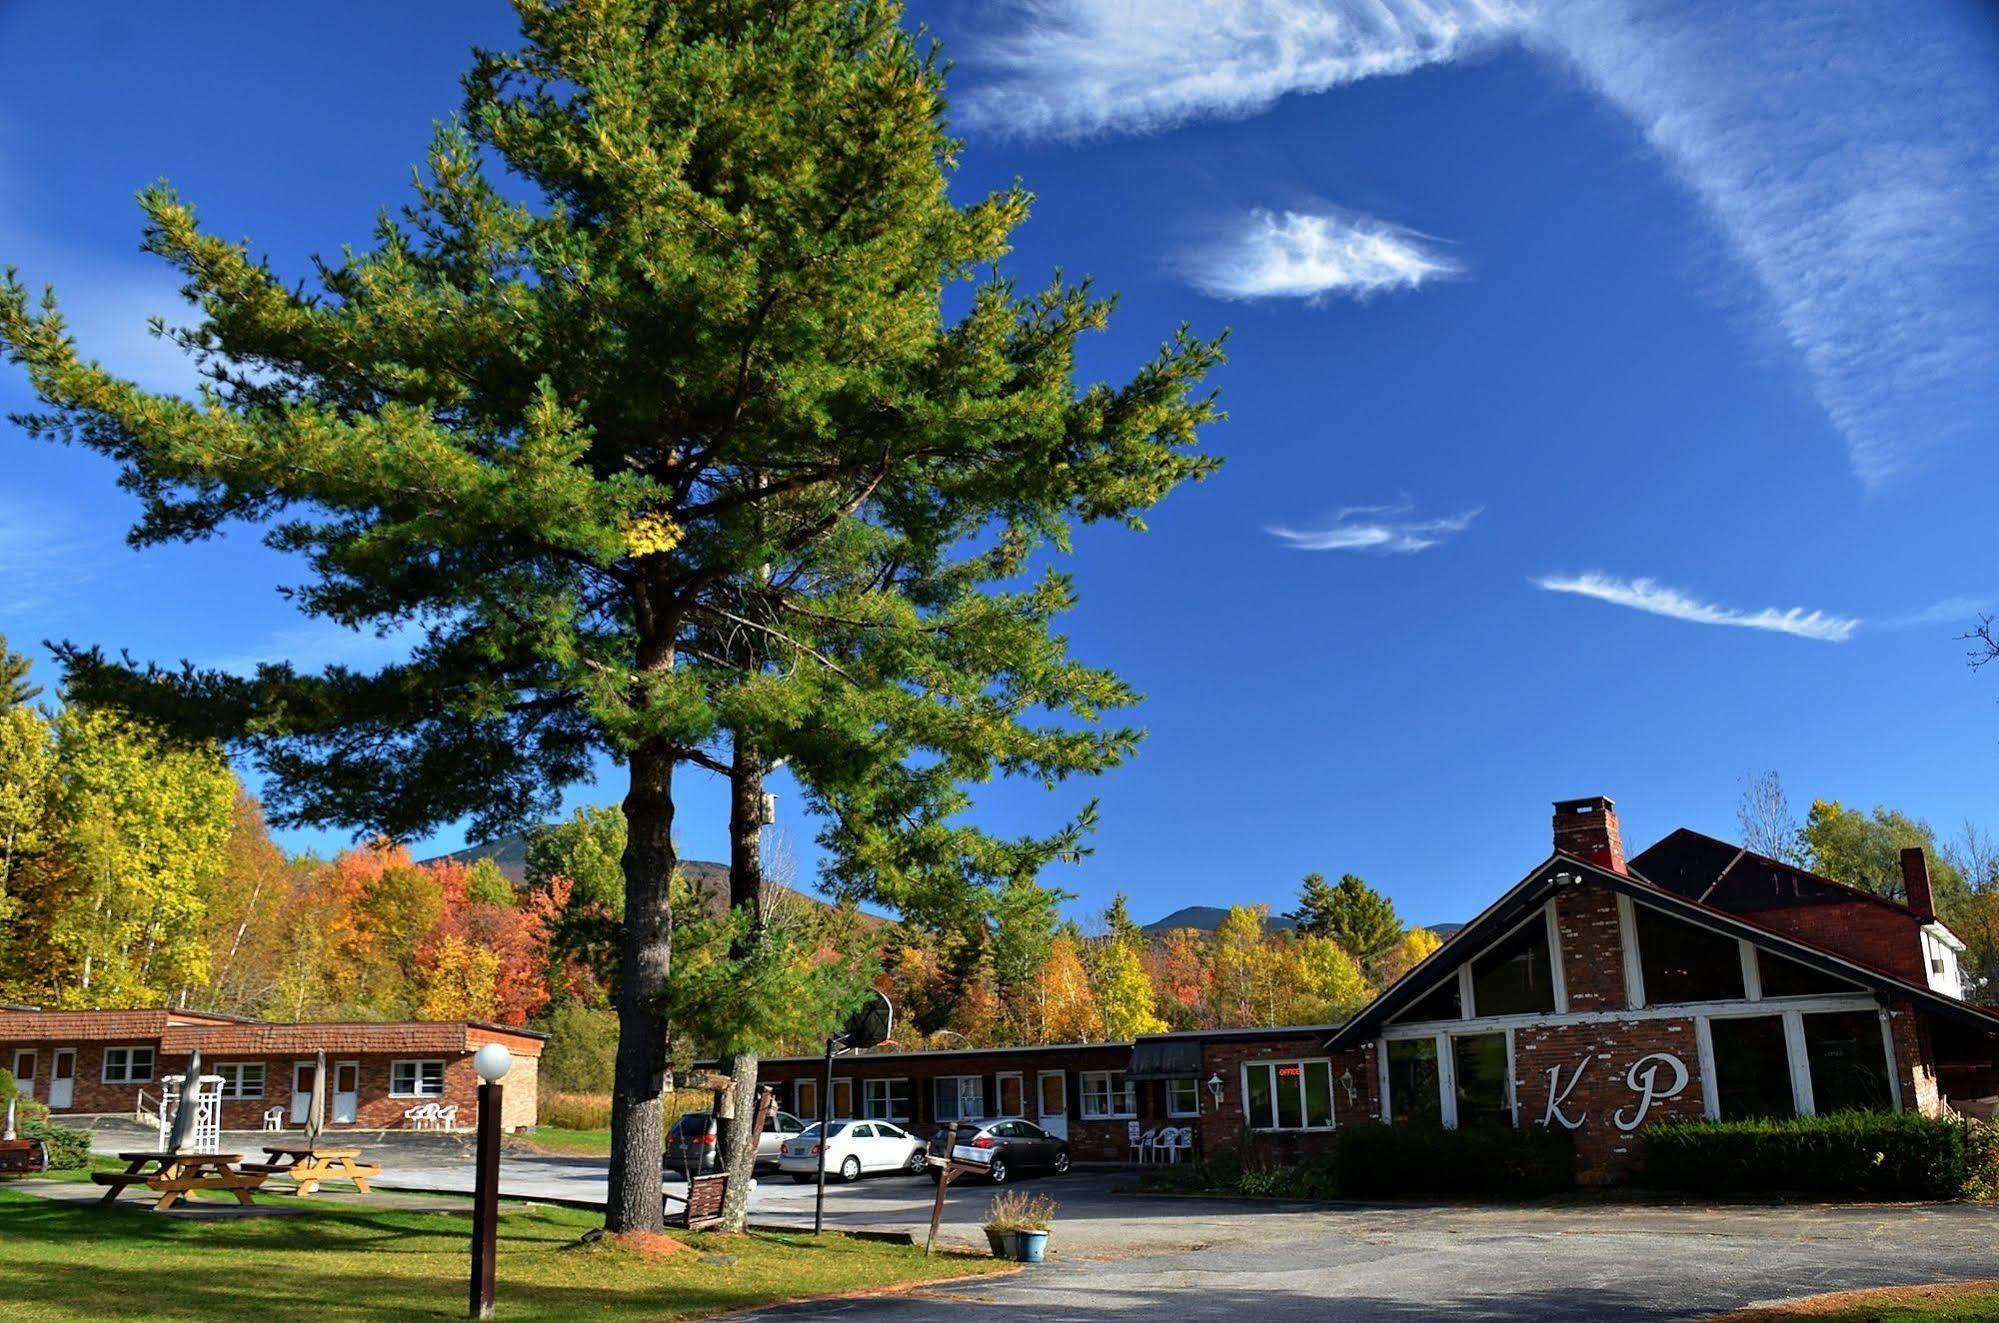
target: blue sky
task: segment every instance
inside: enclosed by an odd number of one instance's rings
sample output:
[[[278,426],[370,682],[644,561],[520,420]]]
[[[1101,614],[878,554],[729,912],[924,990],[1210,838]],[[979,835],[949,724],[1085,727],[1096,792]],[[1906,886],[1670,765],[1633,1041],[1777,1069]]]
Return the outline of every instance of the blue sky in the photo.
[[[1144,536],[1092,529],[1078,541],[1074,650],[1117,667],[1147,693],[1148,742],[1134,764],[1074,795],[995,786],[980,812],[996,828],[1044,828],[1088,792],[1103,800],[1096,855],[1058,879],[1091,911],[1122,887],[1143,919],[1188,903],[1287,902],[1305,870],[1360,872],[1420,922],[1467,917],[1547,851],[1549,801],[1594,792],[1616,797],[1634,845],[1682,824],[1728,836],[1743,773],[1777,768],[1794,795],[1896,805],[1952,831],[1966,818],[1999,827],[1999,676],[1971,674],[1956,636],[1999,597],[1991,552],[1999,367],[1999,18],[1975,0],[1865,5],[1508,4],[1497,0],[920,5],[952,56],[965,197],[1020,175],[1040,198],[1010,268],[1031,282],[1058,265],[1123,293],[1114,330],[1091,347],[1087,371],[1123,375],[1179,323],[1233,329],[1216,479],[1172,497]],[[202,5],[196,26],[155,5],[0,4],[0,260],[57,286],[90,352],[148,383],[174,387],[186,374],[141,325],[176,306],[171,283],[137,253],[136,188],[169,177],[224,234],[248,236],[284,269],[366,235],[375,208],[401,199],[432,120],[451,111],[466,46],[510,37],[502,4]],[[0,627],[17,646],[63,637],[200,662],[382,660],[389,647],[300,620],[274,593],[289,568],[241,531],[215,544],[132,553],[120,541],[132,509],[99,459],[30,442],[0,423]],[[722,855],[725,806],[714,784],[688,774],[679,829],[689,854]],[[809,871],[811,825],[781,807],[784,830]],[[19,374],[5,370],[0,408],[28,403]],[[338,836],[297,832],[289,843],[331,848]],[[574,799],[616,799],[608,781]]]

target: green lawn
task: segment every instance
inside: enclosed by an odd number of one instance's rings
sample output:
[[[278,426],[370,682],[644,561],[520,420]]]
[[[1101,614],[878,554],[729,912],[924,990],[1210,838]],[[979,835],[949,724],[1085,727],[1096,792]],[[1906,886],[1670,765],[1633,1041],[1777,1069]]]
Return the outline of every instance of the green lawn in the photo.
[[[572,1129],[539,1125],[532,1134],[520,1136],[519,1141],[537,1152],[565,1156],[608,1156],[611,1148],[610,1130],[606,1129]]]
[[[1999,1281],[1981,1281],[1935,1286],[1901,1287],[1841,1293],[1811,1298],[1786,1305],[1740,1311],[1723,1316],[1713,1323],[1988,1323],[1999,1318]]]
[[[303,1320],[463,1319],[466,1309],[469,1215],[371,1209],[364,1201],[315,1204],[310,1214],[199,1222],[155,1216],[135,1203],[104,1208],[64,1204],[0,1187],[0,1294],[9,1320],[92,1320],[125,1318]],[[1005,1266],[991,1259],[942,1255],[927,1261],[919,1249],[834,1236],[775,1234],[680,1236],[695,1252],[661,1254],[602,1243],[580,1246],[577,1237],[601,1221],[595,1214],[556,1208],[520,1208],[500,1218],[496,1317],[503,1319],[682,1319],[782,1301],[997,1270]]]

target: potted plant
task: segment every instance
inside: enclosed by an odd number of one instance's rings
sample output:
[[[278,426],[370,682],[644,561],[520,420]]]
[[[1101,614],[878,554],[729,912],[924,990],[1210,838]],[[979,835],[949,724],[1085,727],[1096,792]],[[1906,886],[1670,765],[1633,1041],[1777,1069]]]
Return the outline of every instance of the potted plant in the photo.
[[[1004,1191],[994,1196],[989,1209],[989,1215],[983,1227],[992,1255],[996,1258],[1012,1258],[1012,1247],[1009,1237],[1014,1230],[1016,1221],[1023,1211],[1024,1197],[1013,1191]]]
[[[1057,1206],[1054,1200],[1044,1195],[1031,1195],[1017,1191],[1005,1191],[994,1197],[985,1230],[996,1255],[1027,1263],[1042,1263],[1053,1216]]]

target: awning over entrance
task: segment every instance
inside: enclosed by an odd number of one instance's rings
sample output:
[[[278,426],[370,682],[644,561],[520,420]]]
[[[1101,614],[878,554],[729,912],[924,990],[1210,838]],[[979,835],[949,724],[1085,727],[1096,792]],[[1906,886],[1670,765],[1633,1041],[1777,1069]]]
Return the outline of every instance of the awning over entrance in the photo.
[[[1181,1078],[1199,1078],[1201,1063],[1200,1042],[1195,1039],[1141,1039],[1135,1043],[1127,1075],[1130,1080],[1161,1080]]]

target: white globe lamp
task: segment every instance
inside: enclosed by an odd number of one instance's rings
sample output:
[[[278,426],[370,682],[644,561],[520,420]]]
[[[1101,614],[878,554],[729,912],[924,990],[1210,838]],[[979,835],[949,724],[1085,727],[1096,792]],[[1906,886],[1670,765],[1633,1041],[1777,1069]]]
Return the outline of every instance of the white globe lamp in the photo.
[[[512,1062],[511,1054],[505,1046],[498,1043],[490,1043],[478,1049],[473,1062],[475,1072],[482,1081],[489,1084],[496,1083],[510,1072]]]

